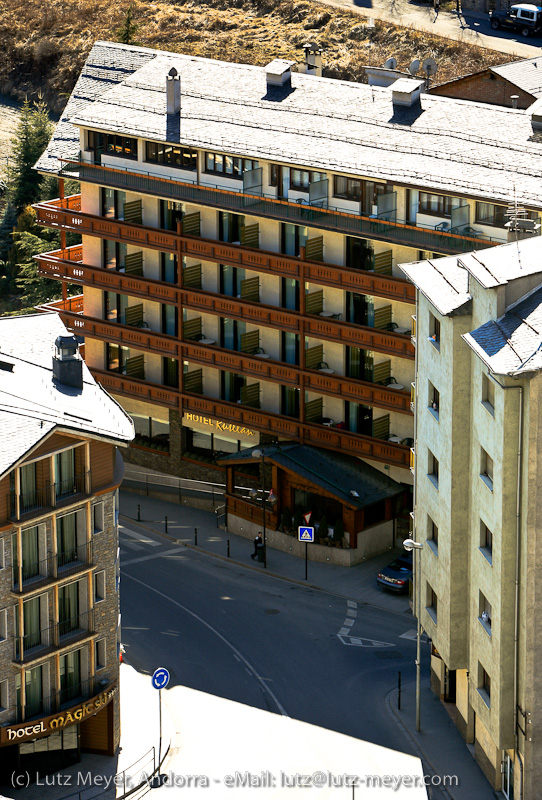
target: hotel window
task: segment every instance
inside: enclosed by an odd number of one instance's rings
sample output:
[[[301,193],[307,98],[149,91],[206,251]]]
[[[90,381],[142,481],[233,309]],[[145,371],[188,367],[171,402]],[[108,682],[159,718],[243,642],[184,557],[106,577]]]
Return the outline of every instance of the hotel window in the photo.
[[[326,173],[304,170],[292,168],[290,171],[290,187],[292,190],[308,192],[310,183],[313,183],[324,180],[328,177]]]
[[[281,414],[292,417],[299,418],[300,407],[299,402],[300,394],[300,390],[282,385],[281,388]]]
[[[85,558],[84,547],[78,547],[78,526],[77,511],[57,518],[57,528],[56,532],[57,546],[57,562],[59,568],[67,566]]]
[[[421,213],[443,217],[451,217],[452,208],[457,208],[460,204],[459,198],[423,192],[419,192],[419,212]]]
[[[490,708],[491,686],[491,681],[490,677],[480,662],[478,662],[478,692],[486,705]]]
[[[30,718],[39,714],[44,710],[43,701],[43,680],[47,667],[45,666],[38,666],[24,671],[25,693],[25,701],[24,710],[25,718]],[[19,672],[16,676],[16,688],[17,706],[19,713],[23,712],[21,693],[21,677]]]
[[[186,148],[167,144],[146,141],[145,158],[146,162],[162,164],[196,172],[197,166],[197,151],[190,148]]]
[[[308,236],[308,231],[307,227],[297,225],[289,223],[281,223],[281,253],[283,254],[297,257],[300,256],[300,248],[305,246]]]
[[[244,226],[245,222],[244,216],[228,212],[220,211],[219,214],[219,240],[223,242],[240,244],[241,234],[241,230]]]
[[[433,552],[438,556],[438,541],[439,535],[438,528],[432,519],[428,515],[427,520],[428,529],[427,527],[427,542]]]
[[[128,159],[137,160],[137,139],[113,134],[88,131],[88,149],[95,152],[96,161],[100,162],[100,155],[107,154]]]
[[[101,202],[102,216],[120,221],[124,220],[124,209],[126,201],[126,197],[125,192],[110,188],[102,187],[101,192]]]
[[[5,552],[4,539],[0,539],[0,570],[4,569],[5,565]]]
[[[479,605],[478,618],[480,622],[488,634],[491,636],[492,607],[482,592],[479,592]]]
[[[435,487],[438,491],[439,473],[439,462],[430,450],[428,450],[428,477],[431,482]]]
[[[224,175],[231,178],[242,179],[243,172],[257,169],[259,165],[258,161],[249,159],[222,154],[211,153],[207,152],[205,156],[205,171],[208,173]]]
[[[179,385],[179,377],[178,360],[174,358],[164,357],[162,359],[162,383],[166,386],[177,389]]]
[[[104,502],[99,502],[92,506],[93,528],[93,533],[96,534],[102,532],[104,529]]]
[[[282,353],[282,361],[289,364],[299,365],[299,335],[295,333],[282,331],[281,335]]]
[[[161,271],[161,280],[168,283],[177,283],[178,278],[177,265],[177,255],[166,253],[160,253]]]
[[[377,205],[379,196],[393,192],[393,186],[371,181],[366,181],[359,179],[353,179],[336,175],[334,178],[334,185],[333,192],[334,196],[360,203],[360,209],[362,214],[373,214],[375,205]]]
[[[125,269],[125,262],[127,251],[127,245],[124,243],[116,242],[108,240],[103,240],[103,261],[104,267],[108,269],[123,270]]]
[[[438,599],[436,594],[433,589],[428,582],[426,585],[426,610],[431,618],[436,625],[437,623],[438,603]]]
[[[492,552],[493,534],[485,524],[484,522],[480,520],[480,550],[489,563],[492,564]]]
[[[429,311],[429,340],[434,347],[440,352],[441,328],[440,321]]]
[[[160,223],[160,227],[166,230],[173,231],[177,231],[177,222],[182,220],[184,213],[184,207],[182,203],[174,201],[160,200],[159,211]]]
[[[490,490],[493,491],[493,460],[483,448],[481,448],[480,469],[480,476],[483,481]]]
[[[495,387],[493,382],[489,376],[483,373],[482,378],[482,404],[491,415],[491,416],[495,416]]]
[[[507,213],[507,207],[483,202],[476,202],[475,213],[475,222],[479,224],[483,224],[495,227],[504,227],[507,220],[506,211]]]
[[[105,570],[97,572],[94,576],[94,597],[95,603],[101,602],[105,599],[106,593],[106,585]]]
[[[81,660],[81,648],[63,655],[59,657],[59,670],[60,686],[59,699],[61,705],[73,700],[81,695]]]
[[[434,417],[439,421],[439,416],[440,394],[429,380],[428,385],[428,407]]]
[[[126,363],[130,356],[130,349],[126,347],[114,344],[106,343],[106,370],[118,372],[124,374],[126,369]]]
[[[98,671],[106,667],[106,639],[100,639],[95,642],[95,671]]]
[[[0,641],[5,641],[7,638],[7,609],[2,609],[0,612]]]
[[[71,448],[55,455],[55,494],[57,500],[66,498],[82,490],[83,487],[80,482],[80,475],[76,475],[76,471],[75,448]]]
[[[9,699],[8,680],[7,679],[0,681],[0,713],[4,711],[8,708],[9,704]]]

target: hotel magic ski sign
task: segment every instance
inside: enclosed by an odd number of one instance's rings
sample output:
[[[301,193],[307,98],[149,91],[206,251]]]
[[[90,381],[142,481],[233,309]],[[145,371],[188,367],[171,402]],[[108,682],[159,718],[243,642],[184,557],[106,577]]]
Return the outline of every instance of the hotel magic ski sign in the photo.
[[[5,745],[23,741],[27,741],[44,735],[48,735],[62,729],[81,722],[99,712],[110,702],[117,691],[117,684],[91,699],[66,710],[61,713],[16,725],[10,725],[0,728],[0,745]]]

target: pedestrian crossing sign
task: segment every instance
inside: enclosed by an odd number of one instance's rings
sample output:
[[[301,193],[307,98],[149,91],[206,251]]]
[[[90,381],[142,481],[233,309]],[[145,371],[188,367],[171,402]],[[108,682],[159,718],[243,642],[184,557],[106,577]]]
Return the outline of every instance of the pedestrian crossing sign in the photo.
[[[298,529],[298,540],[302,542],[314,542],[314,527],[300,526]]]

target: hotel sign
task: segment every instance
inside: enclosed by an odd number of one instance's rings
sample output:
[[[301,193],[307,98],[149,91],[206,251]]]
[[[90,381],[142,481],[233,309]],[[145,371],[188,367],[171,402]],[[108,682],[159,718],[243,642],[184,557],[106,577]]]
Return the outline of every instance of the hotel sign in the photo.
[[[102,710],[112,699],[119,689],[115,682],[110,688],[89,700],[65,710],[60,713],[29,722],[24,722],[20,724],[0,727],[0,746],[34,739],[38,737],[51,734],[62,729],[81,722]]]
[[[194,424],[211,428],[216,432],[237,435],[235,436],[255,437],[256,433],[248,428],[231,423],[219,420],[215,420],[204,416],[192,413],[186,413],[183,417],[183,425],[190,427]]]

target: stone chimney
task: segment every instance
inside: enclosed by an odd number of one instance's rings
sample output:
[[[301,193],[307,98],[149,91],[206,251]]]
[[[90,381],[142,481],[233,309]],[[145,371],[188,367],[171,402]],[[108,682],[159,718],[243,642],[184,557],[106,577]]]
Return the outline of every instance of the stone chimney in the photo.
[[[59,383],[65,386],[70,386],[82,391],[83,387],[83,380],[82,359],[78,352],[78,343],[76,337],[72,336],[58,336],[55,341],[56,350],[53,359],[53,378]]]
[[[176,70],[173,66],[168,74],[166,81],[167,111],[168,116],[180,114],[181,102],[180,78]]]
[[[303,45],[305,60],[304,58],[305,73],[309,75],[314,75],[318,77],[322,77],[322,49],[314,42],[308,42]]]

